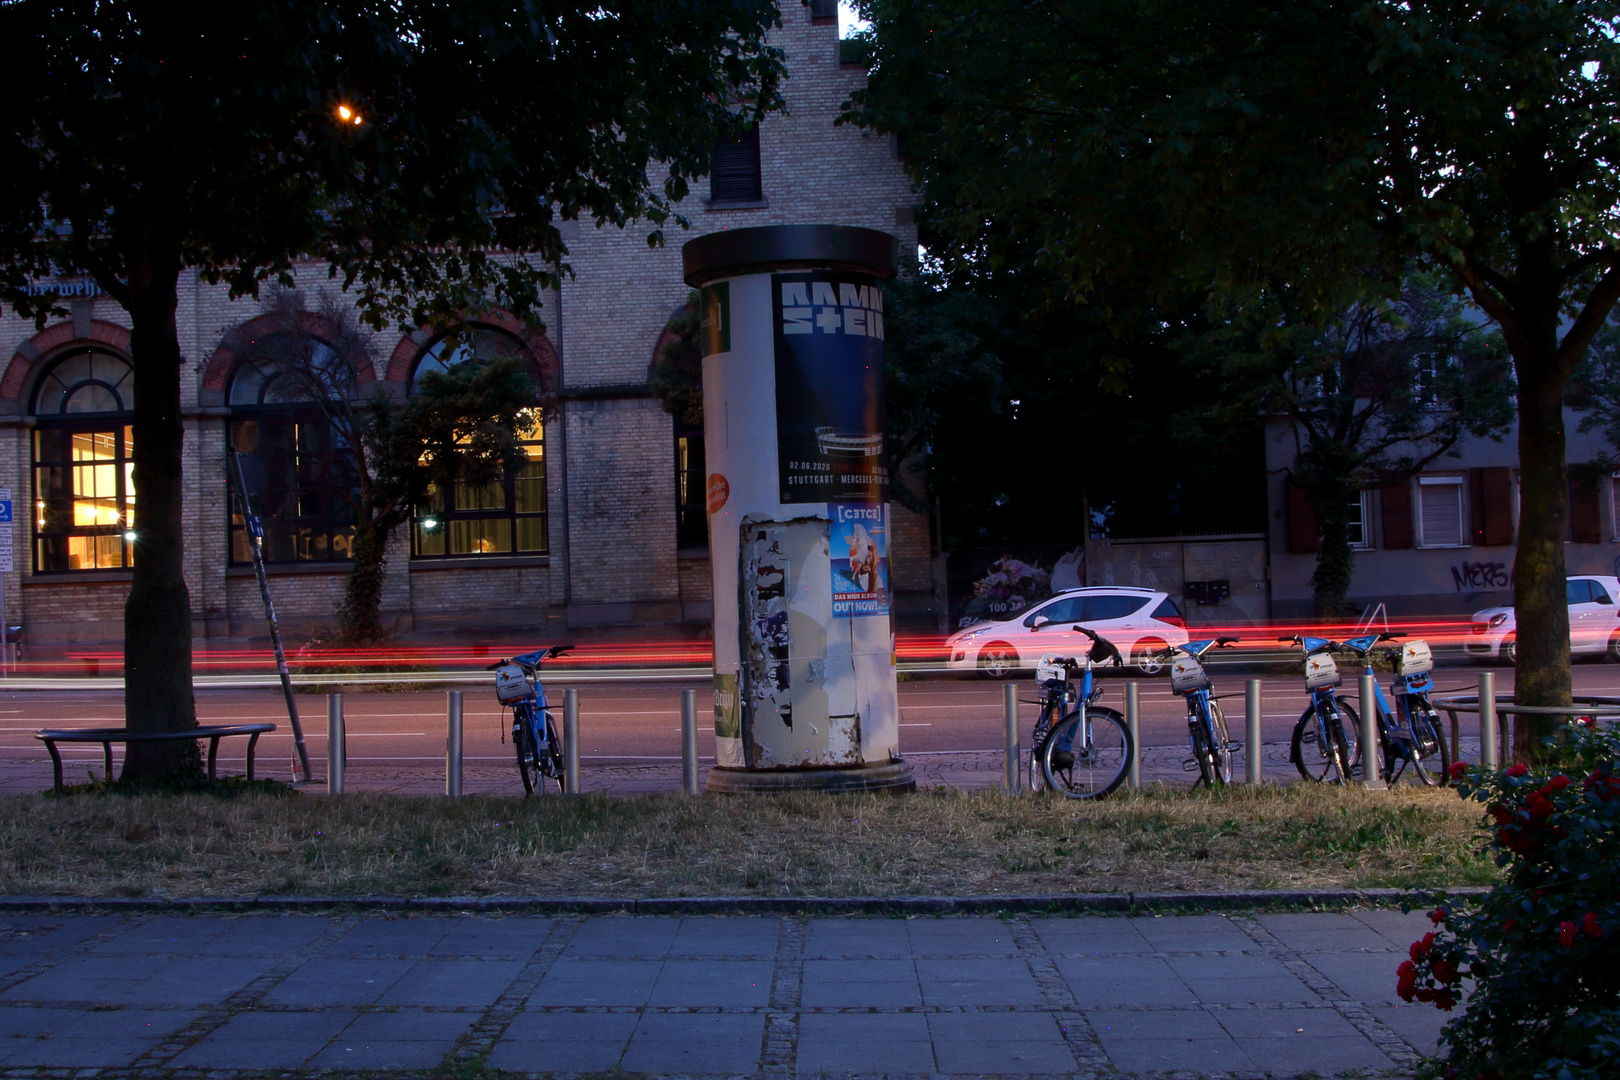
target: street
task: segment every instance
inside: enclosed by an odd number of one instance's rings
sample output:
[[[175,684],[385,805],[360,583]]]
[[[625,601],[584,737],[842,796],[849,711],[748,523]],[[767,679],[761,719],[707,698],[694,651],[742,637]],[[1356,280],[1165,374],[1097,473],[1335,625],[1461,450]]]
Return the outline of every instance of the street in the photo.
[[[681,690],[696,691],[699,758],[711,765],[714,751],[706,680],[662,678],[638,681],[578,683],[583,789],[621,792],[679,789]],[[975,678],[938,676],[900,682],[901,752],[917,769],[919,783],[982,788],[1000,783],[1003,721],[1001,684]],[[343,696],[348,744],[348,787],[429,794],[443,790],[447,692],[436,689],[393,693],[356,693]],[[32,733],[39,728],[114,727],[124,723],[121,690],[0,690],[0,791],[35,791],[50,785],[50,759]],[[202,724],[270,722],[278,727],[258,743],[257,776],[288,780],[293,777],[293,737],[279,691],[199,689],[197,714]],[[463,687],[466,791],[517,791],[506,715],[495,702],[492,688],[470,684]],[[1184,705],[1164,679],[1141,680],[1143,768],[1168,782],[1178,783],[1186,744]],[[1262,732],[1268,778],[1290,779],[1286,745],[1307,698],[1298,677],[1268,676],[1262,688]],[[316,779],[326,776],[326,698],[315,693],[296,696]],[[1233,740],[1243,738],[1243,670],[1213,668],[1218,692],[1230,696],[1224,703]],[[1620,696],[1620,667],[1599,663],[1574,666],[1576,693]],[[82,782],[88,772],[100,773],[101,749],[96,745],[62,746],[68,782]],[[1485,668],[1458,665],[1435,672],[1438,691],[1469,692]],[[1024,749],[1037,711],[1032,680],[1018,682]],[[222,771],[242,770],[245,740],[227,738],[219,748]],[[1102,704],[1122,709],[1124,678],[1105,677]],[[567,677],[546,682],[559,717]],[[1463,715],[1464,757],[1478,734],[1473,716]],[[1512,669],[1494,668],[1499,694],[1513,689]],[[1347,675],[1345,693],[1354,696],[1354,680]]]

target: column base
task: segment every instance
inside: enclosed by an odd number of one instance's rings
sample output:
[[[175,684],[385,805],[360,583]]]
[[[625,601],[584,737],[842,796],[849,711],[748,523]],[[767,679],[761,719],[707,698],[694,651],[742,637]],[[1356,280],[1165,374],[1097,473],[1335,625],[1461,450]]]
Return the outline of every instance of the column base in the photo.
[[[823,768],[760,770],[713,768],[707,775],[706,792],[721,794],[774,793],[800,791],[816,791],[832,793],[879,792],[906,793],[915,791],[916,785],[911,766],[902,760],[858,766]]]

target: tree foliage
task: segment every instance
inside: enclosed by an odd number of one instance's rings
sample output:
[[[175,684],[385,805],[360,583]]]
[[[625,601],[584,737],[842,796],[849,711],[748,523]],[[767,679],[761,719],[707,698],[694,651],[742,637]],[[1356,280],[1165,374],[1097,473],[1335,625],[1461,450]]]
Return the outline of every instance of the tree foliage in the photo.
[[[175,320],[178,276],[186,268],[242,297],[269,280],[291,286],[299,263],[324,263],[370,325],[442,323],[498,303],[523,317],[534,313],[544,288],[568,270],[558,221],[584,217],[614,227],[645,219],[655,245],[718,138],[780,107],[781,55],[763,40],[780,16],[770,0],[398,0],[261,0],[198,6],[131,0],[34,0],[0,6],[0,31],[13,48],[12,79],[30,88],[0,118],[0,298],[43,321],[57,305],[24,291],[29,279],[58,271],[87,273],[129,312],[137,390],[134,414],[135,556],[125,633],[126,723],[133,730],[178,730],[195,725],[190,676],[191,605],[182,574],[180,353]],[[132,744],[125,775],[153,775],[197,767],[174,742]]]
[[[1562,394],[1568,377],[1620,295],[1620,247],[1615,242],[1620,153],[1620,3],[1591,0],[1415,0],[1318,0],[1270,6],[1215,0],[866,0],[872,83],[850,103],[851,120],[898,134],[926,197],[924,220],[942,258],[997,263],[1014,247],[1035,249],[1057,283],[1048,298],[1088,304],[1098,317],[1130,334],[1186,290],[1225,310],[1239,310],[1274,281],[1286,281],[1306,314],[1327,317],[1350,285],[1393,285],[1413,259],[1428,260],[1499,326],[1515,368],[1523,497],[1515,571],[1520,701],[1567,704],[1570,691],[1563,541],[1566,506]],[[1517,754],[1540,755],[1548,726],[1530,719],[1518,726]]]
[[[1210,414],[1223,422],[1237,422],[1256,413],[1284,417],[1291,421],[1295,448],[1289,479],[1301,489],[1315,516],[1319,538],[1316,568],[1312,578],[1314,612],[1327,618],[1353,614],[1345,602],[1354,568],[1347,509],[1361,489],[1405,481],[1453,450],[1462,435],[1499,438],[1513,420],[1511,366],[1499,337],[1427,274],[1413,273],[1394,297],[1367,296],[1347,305],[1330,320],[1302,319],[1283,304],[1257,305],[1244,316],[1185,344],[1195,363],[1205,356],[1225,375],[1226,390]]]

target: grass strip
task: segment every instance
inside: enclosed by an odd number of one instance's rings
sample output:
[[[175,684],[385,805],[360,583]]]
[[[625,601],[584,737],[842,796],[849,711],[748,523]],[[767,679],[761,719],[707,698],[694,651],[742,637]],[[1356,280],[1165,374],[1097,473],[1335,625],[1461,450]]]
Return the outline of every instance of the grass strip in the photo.
[[[692,799],[676,795],[521,799],[479,796],[456,800],[385,795],[127,795],[106,791],[64,796],[0,797],[0,893],[98,896],[351,895],[506,895],[656,897],[732,895],[835,896],[1212,891],[1245,889],[1414,888],[1491,884],[1498,870],[1478,852],[1478,808],[1446,790],[1376,792],[1300,785],[1207,791],[1159,788],[1090,804],[980,792],[937,791],[910,795],[795,795]]]

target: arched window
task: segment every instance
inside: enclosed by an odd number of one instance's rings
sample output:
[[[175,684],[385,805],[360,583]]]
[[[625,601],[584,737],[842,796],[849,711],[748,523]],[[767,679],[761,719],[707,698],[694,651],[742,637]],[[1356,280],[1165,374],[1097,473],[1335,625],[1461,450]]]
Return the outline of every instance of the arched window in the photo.
[[[132,446],[133,370],[128,359],[100,349],[89,348],[72,351],[56,360],[37,383],[33,404],[36,426],[33,436],[35,571],[47,572],[126,568],[131,565],[135,492],[132,477]]]
[[[334,423],[334,416],[351,415],[357,392],[352,368],[327,345],[316,339],[291,335],[271,335],[254,343],[254,351],[234,371],[227,398],[231,410],[228,437],[241,465],[244,486],[264,528],[263,556],[267,563],[304,563],[348,560],[355,526],[355,470],[342,423]],[[231,563],[242,564],[252,561],[249,539],[235,500],[229,507]]]
[[[509,471],[499,483],[479,486],[456,482],[448,490],[432,489],[425,505],[418,508],[412,527],[412,552],[414,557],[445,558],[543,555],[549,552],[546,510],[547,495],[542,425],[538,421],[522,437],[529,461],[518,469]],[[431,343],[418,358],[410,378],[411,393],[416,393],[419,379],[428,372],[442,372],[471,358],[486,360],[502,356],[530,357],[527,348],[514,336],[492,327],[475,325]]]

